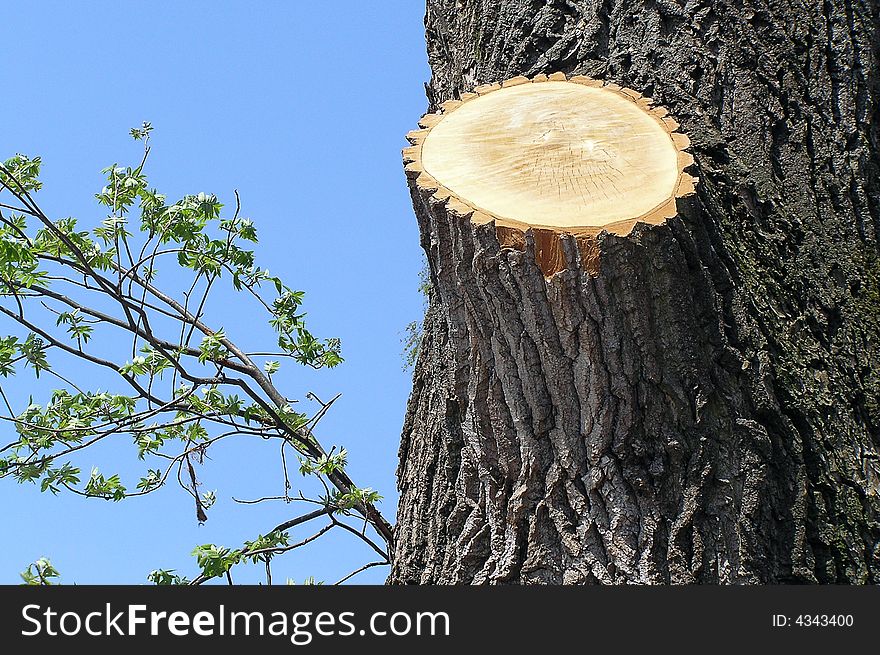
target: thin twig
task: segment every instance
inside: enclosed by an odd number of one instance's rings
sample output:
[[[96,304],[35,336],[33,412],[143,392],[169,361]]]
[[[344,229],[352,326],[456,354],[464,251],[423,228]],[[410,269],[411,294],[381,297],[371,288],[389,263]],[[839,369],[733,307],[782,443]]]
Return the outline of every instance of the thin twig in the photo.
[[[384,566],[389,564],[388,561],[375,561],[364,565],[352,572],[333,584],[336,586],[340,585],[352,578],[358,574],[368,569],[378,566]]]

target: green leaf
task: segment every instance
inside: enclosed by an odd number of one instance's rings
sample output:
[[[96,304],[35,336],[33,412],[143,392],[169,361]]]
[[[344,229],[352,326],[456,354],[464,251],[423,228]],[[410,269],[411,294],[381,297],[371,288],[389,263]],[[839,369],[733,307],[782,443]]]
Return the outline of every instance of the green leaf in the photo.
[[[17,154],[3,163],[8,172],[0,171],[0,184],[7,186],[15,192],[26,191],[24,192],[37,191],[42,187],[42,183],[38,179],[42,162],[40,157],[31,158],[22,154]]]
[[[31,332],[27,337],[25,341],[20,347],[21,354],[25,357],[25,361],[33,368],[36,377],[39,378],[41,371],[50,369],[45,353],[48,348],[43,339]]]
[[[140,480],[137,485],[137,489],[143,491],[150,491],[156,489],[161,483],[161,471],[157,469],[148,470],[147,475]]]
[[[102,475],[97,468],[93,468],[91,474],[90,478],[84,489],[85,493],[91,496],[101,498],[108,500],[119,501],[125,498],[126,490],[122,484],[118,475],[113,475],[107,479]]]
[[[198,361],[205,364],[209,360],[218,364],[229,357],[229,352],[221,342],[225,337],[225,331],[221,329],[212,334],[205,336],[200,343]]]
[[[225,547],[220,547],[213,544],[205,544],[195,548],[192,553],[195,557],[203,575],[210,577],[216,577],[224,575],[231,567],[240,562],[242,555],[241,550],[231,550]]]
[[[173,569],[169,570],[158,569],[149,573],[147,577],[148,581],[160,586],[171,585],[185,585],[190,583],[189,579],[183,576],[177,575]]]
[[[60,577],[59,573],[52,565],[48,559],[42,557],[29,565],[24,571],[20,573],[24,585],[29,585],[33,586],[40,585],[46,586],[54,584],[51,579]]]
[[[143,140],[147,140],[149,136],[153,129],[151,123],[144,121],[140,128],[133,128],[130,130],[130,134],[134,140],[138,141]]]

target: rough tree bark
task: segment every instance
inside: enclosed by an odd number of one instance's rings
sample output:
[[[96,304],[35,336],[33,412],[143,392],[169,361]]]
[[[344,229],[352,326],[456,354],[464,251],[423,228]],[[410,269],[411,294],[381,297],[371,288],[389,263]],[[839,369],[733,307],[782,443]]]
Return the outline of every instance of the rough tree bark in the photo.
[[[750,583],[821,582],[880,583],[880,191],[880,41],[877,3],[846,0],[802,3],[760,0],[429,0],[426,18],[428,50],[433,76],[427,90],[431,109],[482,83],[558,70],[601,78],[639,90],[669,108],[693,143],[699,194],[665,225],[639,227],[628,237],[600,236],[600,268],[595,277],[579,268],[576,248],[567,249],[567,269],[546,280],[535,264],[533,239],[522,250],[500,247],[492,227],[448,220],[440,207],[411,188],[433,286],[400,449],[400,503],[391,578],[394,583]]]

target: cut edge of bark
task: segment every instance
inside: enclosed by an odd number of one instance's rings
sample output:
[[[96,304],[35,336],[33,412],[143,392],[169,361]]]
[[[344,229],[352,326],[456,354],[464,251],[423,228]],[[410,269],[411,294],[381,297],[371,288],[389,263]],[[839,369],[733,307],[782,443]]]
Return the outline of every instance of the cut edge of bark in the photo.
[[[685,171],[694,164],[694,157],[687,151],[691,143],[686,134],[678,131],[680,126],[668,113],[667,109],[635,90],[609,82],[581,75],[569,76],[558,72],[550,74],[540,74],[531,78],[519,76],[502,81],[478,86],[471,92],[461,94],[460,99],[443,102],[439,111],[425,114],[418,122],[420,129],[411,131],[405,136],[411,145],[402,151],[406,174],[424,198],[445,203],[447,213],[456,218],[469,220],[476,225],[494,223],[497,239],[502,248],[525,249],[526,235],[530,231],[534,241],[536,262],[547,278],[567,268],[561,237],[569,234],[577,243],[582,269],[594,276],[598,274],[600,264],[599,233],[606,232],[621,236],[629,236],[636,224],[659,225],[679,214],[678,199],[693,195],[699,178]],[[592,87],[600,87],[634,103],[647,114],[656,120],[669,136],[678,154],[678,180],[670,197],[641,215],[600,226],[565,227],[531,224],[499,216],[458,196],[425,171],[422,162],[422,146],[431,129],[447,115],[471,100],[503,88],[547,81],[565,81]]]

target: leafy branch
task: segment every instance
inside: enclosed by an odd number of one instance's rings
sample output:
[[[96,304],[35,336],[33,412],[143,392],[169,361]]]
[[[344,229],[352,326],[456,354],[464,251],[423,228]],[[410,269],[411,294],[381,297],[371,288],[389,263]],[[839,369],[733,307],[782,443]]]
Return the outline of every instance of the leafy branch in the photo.
[[[295,410],[296,401],[284,396],[272,380],[287,360],[316,369],[336,367],[342,360],[338,338],[318,339],[307,327],[302,294],[257,264],[252,245],[259,242],[254,222],[242,216],[238,193],[230,216],[215,195],[198,192],[172,202],[150,186],[144,170],[150,155],[150,123],[130,131],[144,146],[138,166],[105,168],[106,184],[95,197],[107,215],[90,229],[82,229],[75,218],[50,219],[33,197],[40,188],[40,158],[15,155],[0,166],[0,312],[18,331],[0,338],[0,377],[8,379],[27,370],[60,383],[43,403],[28,402],[16,411],[12,396],[0,384],[0,422],[8,424],[16,437],[0,446],[0,477],[39,484],[41,490],[118,501],[155,492],[173,480],[193,499],[198,521],[203,522],[217,495],[200,491],[199,468],[213,444],[231,438],[277,441],[284,475],[283,501],[318,505],[320,509],[300,514],[236,550],[206,544],[194,552],[201,571],[195,584],[221,575],[231,580],[231,567],[245,561],[264,563],[271,582],[270,562],[275,556],[308,545],[334,528],[346,532],[371,547],[386,565],[393,531],[377,507],[380,497],[374,490],[356,486],[346,471],[347,451],[324,448],[313,431],[335,400],[325,403],[310,394],[320,407],[313,415]],[[274,347],[251,352],[235,343],[223,327],[210,322],[210,299],[221,286],[251,302],[247,323],[261,313],[275,335]],[[94,445],[110,438],[128,437],[147,468],[135,484],[94,468],[85,476],[75,460]],[[300,460],[299,473],[319,481],[323,494],[292,496],[287,460],[291,454]],[[327,523],[307,538],[292,540],[288,530],[323,517]],[[160,569],[149,576],[156,583],[182,582],[185,578]],[[87,388],[92,380],[107,380],[107,388]]]
[[[35,586],[49,586],[54,584],[53,579],[59,578],[60,574],[47,558],[41,558],[28,565],[24,571],[20,573],[24,585]]]

